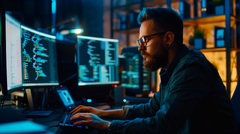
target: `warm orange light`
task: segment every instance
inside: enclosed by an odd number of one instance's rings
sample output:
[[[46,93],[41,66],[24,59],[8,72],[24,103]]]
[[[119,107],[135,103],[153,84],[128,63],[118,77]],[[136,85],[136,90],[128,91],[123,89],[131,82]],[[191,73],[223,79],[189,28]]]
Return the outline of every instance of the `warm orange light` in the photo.
[[[206,11],[207,9],[206,8],[202,8],[201,11]]]

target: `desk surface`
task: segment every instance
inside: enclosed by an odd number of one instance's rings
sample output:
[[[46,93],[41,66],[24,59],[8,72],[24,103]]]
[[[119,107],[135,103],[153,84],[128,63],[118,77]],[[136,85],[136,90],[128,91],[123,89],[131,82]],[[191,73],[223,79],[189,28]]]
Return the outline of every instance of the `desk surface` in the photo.
[[[105,134],[108,132],[101,132],[94,129],[91,129],[86,131],[78,129],[72,129],[62,128],[58,127],[58,124],[63,115],[65,111],[62,109],[55,109],[53,114],[48,117],[41,117],[27,118],[30,120],[43,125],[47,127],[47,130],[56,134]]]
[[[50,109],[53,110],[53,114],[47,117],[27,117],[27,119],[39,124],[44,125],[48,131],[49,131],[56,134],[76,134],[74,133],[83,134],[105,134],[108,132],[103,132],[95,130],[97,129],[92,129],[85,131],[77,129],[73,129],[61,128],[58,126],[59,121],[61,120],[63,115],[65,112],[66,111],[62,108],[58,108],[54,109]],[[15,107],[11,107],[14,109],[18,110],[17,111],[21,110]],[[106,107],[104,106],[103,107],[99,107],[97,108],[105,109]],[[10,107],[12,106],[3,106],[6,107]],[[121,107],[116,107],[119,108]]]
[[[47,131],[48,130],[51,132],[56,133],[59,127],[57,126],[60,120],[61,119],[64,112],[64,110],[62,109],[54,109],[53,115],[52,113],[49,117],[28,117],[28,119],[35,122],[43,125],[47,127]]]

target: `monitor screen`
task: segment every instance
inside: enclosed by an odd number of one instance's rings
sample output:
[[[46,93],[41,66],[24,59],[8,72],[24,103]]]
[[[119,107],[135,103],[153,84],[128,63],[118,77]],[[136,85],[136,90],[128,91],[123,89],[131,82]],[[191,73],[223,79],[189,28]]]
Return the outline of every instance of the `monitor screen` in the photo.
[[[20,22],[17,21],[9,15],[7,14],[5,14],[6,20],[6,24],[5,22],[6,28],[6,62],[7,80],[7,84],[8,90],[10,90],[14,88],[19,87],[22,85],[22,76],[21,69],[22,71],[21,55],[21,33]]]
[[[124,47],[122,51],[122,57],[124,57],[123,64],[124,64],[124,68],[121,75],[122,81],[122,82],[121,86],[126,88],[126,95],[133,95],[146,93],[150,91],[151,89],[151,72],[146,71],[144,68],[143,63],[143,59],[140,53],[140,51],[138,51],[138,46],[132,46],[130,47]]]
[[[119,83],[118,70],[118,40],[116,39],[98,38],[94,37],[82,36],[77,36],[77,44],[78,66],[78,85],[80,86],[93,85],[102,85],[117,84]]]
[[[0,46],[1,52],[0,56],[1,64],[0,71],[1,69],[1,85],[3,92],[3,94],[7,94],[12,92],[22,86],[22,81],[21,54],[21,33],[20,22],[18,21],[13,17],[7,13],[5,12],[1,12],[1,41]]]
[[[56,88],[56,91],[59,96],[65,107],[67,107],[75,105],[74,101],[69,92],[67,88],[65,87],[64,87],[60,89],[58,88]]]
[[[21,48],[22,46],[22,54],[23,82],[23,86],[25,87],[40,86],[55,86],[59,85],[58,78],[57,60],[56,49],[56,37],[52,35],[46,34],[22,25],[21,27],[22,29],[21,33],[22,31],[21,37],[22,43]]]

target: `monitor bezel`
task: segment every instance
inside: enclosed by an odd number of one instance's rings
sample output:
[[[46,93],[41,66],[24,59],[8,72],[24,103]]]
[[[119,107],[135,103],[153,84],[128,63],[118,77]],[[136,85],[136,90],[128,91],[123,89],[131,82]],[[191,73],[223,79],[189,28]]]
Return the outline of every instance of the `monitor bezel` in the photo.
[[[3,50],[6,50],[6,45],[5,41],[6,43],[5,28],[5,13],[6,12],[2,11],[0,13],[0,21],[1,33],[0,42],[1,40],[0,47],[0,66],[1,64],[0,69],[1,73],[0,77],[1,83],[2,92],[5,96],[6,95],[8,94],[7,85],[7,81],[6,66],[6,51]]]

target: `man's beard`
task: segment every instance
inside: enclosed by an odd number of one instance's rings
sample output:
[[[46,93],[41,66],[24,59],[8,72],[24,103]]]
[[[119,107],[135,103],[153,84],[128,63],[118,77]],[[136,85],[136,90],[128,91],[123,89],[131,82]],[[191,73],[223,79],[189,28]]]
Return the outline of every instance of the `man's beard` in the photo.
[[[144,68],[148,71],[155,71],[162,67],[166,66],[167,65],[168,53],[167,51],[163,51],[162,55],[154,56],[152,56],[146,53],[144,53],[148,59],[147,62],[145,59],[144,64]]]

